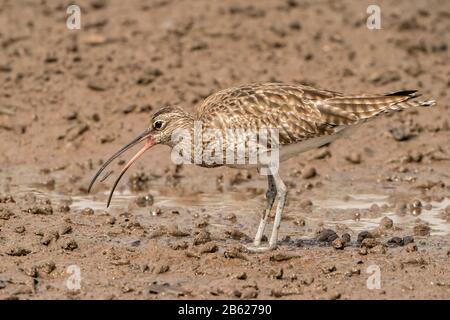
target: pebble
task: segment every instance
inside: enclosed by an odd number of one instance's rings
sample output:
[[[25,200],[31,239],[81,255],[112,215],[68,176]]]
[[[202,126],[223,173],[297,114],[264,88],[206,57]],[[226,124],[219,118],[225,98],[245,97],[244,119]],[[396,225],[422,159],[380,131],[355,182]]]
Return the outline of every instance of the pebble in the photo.
[[[17,226],[14,230],[15,232],[21,234],[25,232],[26,230],[24,226]]]
[[[218,251],[218,246],[214,243],[210,242],[205,244],[201,247],[200,252],[201,254],[210,253],[214,253]]]
[[[27,249],[20,247],[12,247],[14,248],[9,248],[6,252],[7,255],[14,256],[25,256],[32,252],[31,251]]]
[[[92,79],[88,81],[87,86],[90,89],[96,91],[104,91],[107,89],[107,85],[106,84],[103,80],[97,79]]]
[[[245,280],[247,279],[247,275],[246,272],[241,272],[236,275],[236,279],[241,280]]]
[[[366,238],[362,240],[361,245],[362,247],[373,248],[378,245],[379,245],[379,243],[376,239],[372,238]]]
[[[323,229],[320,233],[317,239],[320,242],[331,242],[338,238],[338,236],[335,231],[334,231],[330,229]]]
[[[27,211],[32,214],[47,215],[52,215],[53,213],[53,208],[50,206],[44,206],[42,207],[36,206],[29,208]]]
[[[232,239],[237,240],[245,239],[249,239],[249,236],[242,232],[236,229],[232,229],[234,230],[229,230],[225,231],[226,236],[227,236]]]
[[[190,235],[188,232],[180,230],[177,225],[172,225],[167,228],[167,232],[170,236],[177,237],[186,237]]]
[[[414,235],[419,236],[426,236],[430,235],[431,228],[427,225],[423,223],[418,223],[420,224],[416,224],[413,229]]]
[[[162,264],[155,267],[155,273],[158,274],[162,274],[168,272],[170,270],[170,266],[166,264]]]
[[[242,293],[241,299],[256,299],[258,296],[258,291],[256,289],[252,288],[246,288]]]
[[[349,162],[353,164],[360,164],[361,162],[361,154],[359,153],[352,153],[350,154],[345,156],[345,159]]]
[[[154,201],[154,199],[153,195],[149,194],[146,194],[148,195],[137,197],[136,200],[136,204],[140,207],[145,207],[153,205]]]
[[[211,241],[211,236],[209,232],[205,230],[203,230],[199,232],[194,238],[193,244],[195,245],[199,245],[204,244]]]
[[[407,245],[406,248],[406,252],[412,253],[410,252],[416,252],[418,249],[417,245],[413,243],[411,243]]]
[[[405,141],[410,139],[415,136],[407,129],[403,127],[398,127],[390,129],[390,132],[393,138],[397,141]]]
[[[338,239],[335,239],[332,243],[333,248],[338,249],[344,249],[345,245],[345,244],[341,239],[337,238]]]
[[[286,254],[286,253],[279,252],[279,253],[272,254],[269,259],[271,261],[273,261],[277,262],[286,261],[296,257],[298,257],[298,256],[290,254]]]
[[[380,222],[379,226],[385,229],[391,229],[393,226],[393,220],[387,217],[383,217]]]
[[[403,239],[399,237],[394,237],[390,239],[387,242],[388,245],[392,247],[399,246],[403,246],[404,244]]]
[[[84,208],[81,212],[81,214],[86,215],[94,215],[94,210],[91,208]]]
[[[324,274],[328,274],[336,271],[337,269],[335,265],[333,264],[329,265],[328,265],[321,267],[321,269]]]
[[[63,241],[61,245],[61,248],[65,250],[72,251],[78,248],[78,246],[77,242],[73,239],[68,238]]]
[[[108,218],[107,221],[108,224],[113,225],[116,223],[116,218],[111,216],[111,217]]]
[[[344,233],[343,235],[342,233],[341,239],[344,244],[347,244],[351,242],[351,237],[349,233]]]
[[[301,178],[306,179],[310,179],[316,176],[317,174],[317,172],[315,168],[313,167],[305,167],[301,172]]]
[[[188,248],[188,243],[185,241],[177,241],[179,242],[171,243],[170,246],[173,250],[184,250]]]
[[[362,255],[367,255],[368,253],[368,251],[367,247],[361,247],[359,251],[359,254]]]
[[[72,232],[72,226],[71,226],[67,224],[66,224],[62,226],[61,227],[59,231],[59,234],[62,235],[68,234]]]
[[[372,253],[385,254],[386,252],[386,248],[382,245],[380,244],[370,249],[371,254]]]
[[[409,245],[407,244],[412,243],[414,242],[414,238],[411,236],[406,236],[404,237],[403,238],[403,245]]]
[[[359,233],[357,237],[357,242],[360,243],[365,239],[368,238],[374,238],[374,236],[368,231],[363,231]]]

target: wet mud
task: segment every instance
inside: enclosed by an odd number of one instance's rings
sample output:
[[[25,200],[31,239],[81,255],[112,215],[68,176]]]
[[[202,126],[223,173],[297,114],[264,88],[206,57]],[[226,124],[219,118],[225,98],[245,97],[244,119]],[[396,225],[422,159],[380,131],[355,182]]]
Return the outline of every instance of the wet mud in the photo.
[[[381,1],[382,30],[367,30],[366,23],[368,1],[263,1],[244,3],[237,1],[78,1],[82,9],[82,29],[77,31],[65,28],[67,1],[29,2],[0,0],[0,299],[425,299],[450,299],[450,190],[449,59],[450,5],[441,1]],[[108,210],[105,204],[113,179],[130,155],[121,157],[111,168],[114,172],[88,194],[86,189],[99,164],[148,125],[150,112],[166,104],[177,104],[190,111],[209,94],[221,88],[257,81],[278,81],[309,84],[337,91],[382,93],[403,89],[419,89],[426,99],[438,100],[436,108],[407,110],[367,123],[350,136],[282,163],[280,172],[290,192],[280,228],[280,245],[276,251],[256,254],[248,252],[264,207],[266,179],[256,171],[225,168],[206,169],[172,164],[168,148],[156,146],[125,175]]]

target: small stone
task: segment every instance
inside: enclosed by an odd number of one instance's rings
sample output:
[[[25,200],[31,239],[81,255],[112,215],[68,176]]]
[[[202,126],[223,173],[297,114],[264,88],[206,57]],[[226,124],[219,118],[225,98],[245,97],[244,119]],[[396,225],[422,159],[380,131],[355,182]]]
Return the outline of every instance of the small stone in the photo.
[[[241,280],[245,280],[247,279],[247,275],[246,272],[241,272],[236,275],[236,279]]]
[[[381,220],[379,225],[384,229],[391,229],[393,226],[393,220],[387,217],[383,217]]]
[[[0,208],[0,219],[5,220],[9,220],[12,216],[13,218],[14,214],[11,210],[4,208]]]
[[[368,251],[367,247],[361,247],[359,251],[359,254],[362,255],[367,255],[368,253]]]
[[[365,239],[368,238],[374,238],[374,236],[368,231],[363,231],[359,233],[357,237],[357,242],[360,243]]]
[[[429,226],[423,223],[418,223],[420,224],[416,224],[413,229],[414,235],[419,236],[426,236],[430,235],[431,229]]]
[[[394,237],[390,239],[389,239],[387,243],[388,245],[392,247],[399,246],[403,246],[404,244],[403,239],[399,237]]]
[[[62,248],[65,250],[72,251],[78,248],[78,246],[77,242],[73,239],[67,238],[69,239],[66,239],[62,242],[61,247]]]
[[[184,250],[188,248],[188,243],[185,241],[178,241],[180,242],[171,243],[170,246],[173,250]]]
[[[170,270],[170,266],[165,264],[161,264],[163,265],[157,265],[159,266],[155,267],[155,273],[158,274],[162,274],[168,272]]]
[[[94,215],[94,210],[91,208],[84,208],[81,212],[81,214],[86,215]]]
[[[187,232],[183,231],[179,229],[177,225],[172,225],[167,228],[167,232],[170,236],[177,237],[185,237],[191,235]]]
[[[14,256],[24,256],[28,255],[31,251],[27,249],[20,247],[12,247],[14,248],[9,248],[6,252],[7,255]]]
[[[136,204],[140,207],[145,207],[153,205],[154,201],[154,199],[153,195],[149,194],[146,194],[148,195],[138,197],[136,200]]]
[[[320,233],[317,239],[320,242],[331,242],[338,238],[338,236],[335,231],[334,231],[330,229],[323,229]]]
[[[228,237],[235,240],[248,239],[249,239],[249,236],[242,232],[236,229],[232,229],[234,230],[227,230],[225,233]]]
[[[62,235],[68,234],[72,232],[72,226],[68,224],[65,224],[60,227],[59,234]]]
[[[103,80],[99,79],[92,79],[88,81],[87,87],[92,90],[97,91],[103,91],[107,90],[107,86],[105,82]]]
[[[360,164],[361,162],[361,154],[359,153],[351,153],[350,155],[346,155],[345,158],[347,161],[353,164]]]
[[[201,254],[208,253],[213,253],[218,251],[218,246],[216,244],[212,243],[206,243],[201,247],[200,252]]]
[[[280,252],[276,253],[275,253],[270,256],[269,260],[272,261],[278,262],[290,260],[291,259],[297,257],[296,255],[288,254]]]
[[[325,265],[327,266],[323,266],[321,269],[324,274],[328,274],[336,271],[337,269],[335,265]]]
[[[209,232],[204,230],[202,230],[195,236],[193,244],[196,245],[204,244],[211,241],[211,236]]]
[[[256,289],[252,288],[247,288],[243,291],[241,299],[256,299],[258,296],[258,291]]]
[[[343,235],[342,233],[341,239],[344,244],[347,244],[351,242],[351,237],[349,233],[344,233]]]
[[[315,168],[313,167],[307,167],[303,169],[301,173],[301,178],[306,179],[310,179],[316,176],[317,174],[317,172]]]
[[[368,248],[372,248],[378,245],[379,243],[376,239],[372,238],[366,238],[361,242],[361,246],[364,247]]]
[[[417,245],[413,243],[409,243],[406,247],[406,252],[412,253],[410,252],[416,252],[418,250]]]
[[[24,226],[17,226],[14,230],[15,232],[21,234],[25,232],[26,230]]]
[[[345,245],[345,244],[341,239],[337,238],[338,239],[335,239],[332,243],[333,248],[338,249],[344,249]]]
[[[305,199],[301,201],[300,202],[300,207],[303,208],[311,208],[309,207],[313,206],[313,204],[311,200],[309,199]]]
[[[403,238],[403,245],[409,245],[407,244],[412,243],[414,242],[414,238],[411,236],[406,236],[404,237]]]
[[[370,252],[373,253],[384,254],[386,253],[386,249],[383,245],[379,244],[380,245],[377,245],[370,249]]]
[[[108,218],[107,221],[108,224],[113,225],[116,223],[116,218],[112,216]]]
[[[27,211],[32,214],[43,215],[52,215],[53,213],[53,208],[50,206],[42,206],[44,207],[34,206],[36,207],[29,208]]]

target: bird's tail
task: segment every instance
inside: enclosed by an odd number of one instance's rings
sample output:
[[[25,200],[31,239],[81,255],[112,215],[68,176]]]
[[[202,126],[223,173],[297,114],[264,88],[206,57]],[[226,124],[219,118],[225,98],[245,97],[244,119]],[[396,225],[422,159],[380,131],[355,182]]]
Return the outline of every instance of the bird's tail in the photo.
[[[437,103],[433,100],[422,101],[413,99],[422,96],[415,90],[404,90],[377,96],[341,96],[325,100],[328,106],[334,109],[338,109],[353,116],[359,120],[368,119],[381,114],[395,111],[399,111],[413,107],[431,107]]]

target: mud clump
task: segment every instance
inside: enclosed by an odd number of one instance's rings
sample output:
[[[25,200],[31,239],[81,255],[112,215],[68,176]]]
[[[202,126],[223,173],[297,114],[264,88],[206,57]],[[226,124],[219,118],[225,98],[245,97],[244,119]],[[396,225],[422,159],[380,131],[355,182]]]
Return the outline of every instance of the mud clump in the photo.
[[[333,239],[332,244],[333,248],[340,250],[338,249],[344,249],[346,243],[342,240],[343,239],[338,238],[334,240]]]
[[[357,241],[358,243],[362,243],[365,239],[370,239],[374,238],[374,237],[371,232],[367,231],[363,231],[359,233],[357,237]]]
[[[25,256],[32,252],[32,251],[22,247],[12,247],[8,249],[7,249],[5,253],[10,256],[14,256],[18,257],[21,256]]]
[[[196,245],[201,245],[211,241],[211,235],[208,231],[202,230],[196,235],[193,241],[193,244]]]
[[[431,231],[431,229],[427,224],[421,223],[419,223],[415,225],[413,229],[414,235],[419,236],[429,236]]]
[[[387,230],[387,229],[391,229],[393,226],[393,220],[387,217],[383,217],[380,222],[379,226],[384,229]]]
[[[143,207],[152,206],[154,203],[154,199],[153,195],[149,194],[142,196],[137,197],[135,201],[136,203],[139,207]]]
[[[330,243],[334,241],[334,240],[338,238],[338,236],[336,232],[330,229],[323,229],[320,233],[317,238],[317,241],[321,242],[325,242]]]
[[[67,251],[72,251],[78,248],[78,244],[77,243],[74,239],[68,238],[67,239],[63,239],[63,241],[61,243],[61,248]]]
[[[350,154],[345,156],[345,158],[349,163],[356,164],[360,164],[362,160],[362,157],[360,153],[354,153],[354,152]]]
[[[301,178],[304,179],[310,179],[314,178],[317,174],[317,172],[315,168],[313,167],[305,167],[301,172]]]
[[[49,205],[45,206],[35,206],[28,209],[27,208],[27,212],[36,215],[52,215],[53,213],[53,208]]]

